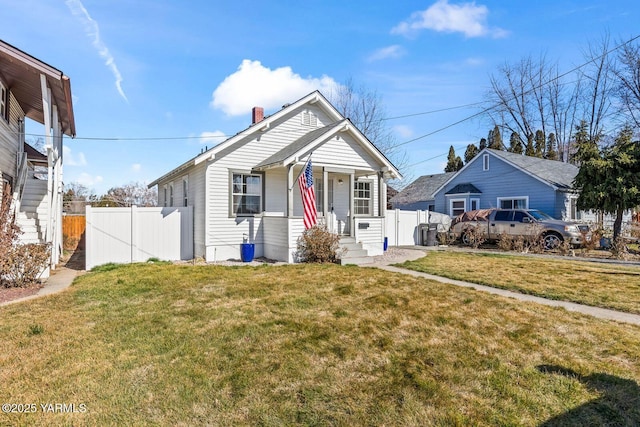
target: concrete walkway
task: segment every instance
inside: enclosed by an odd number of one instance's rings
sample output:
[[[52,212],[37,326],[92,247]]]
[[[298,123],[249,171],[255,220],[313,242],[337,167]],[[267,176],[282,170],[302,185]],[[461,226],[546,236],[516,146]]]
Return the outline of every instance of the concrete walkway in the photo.
[[[46,280],[43,287],[35,294],[2,303],[0,305],[1,306],[12,304],[25,301],[52,294],[57,293],[69,287],[78,274],[83,272],[64,267],[60,267],[52,272],[52,274]]]
[[[611,320],[638,325],[640,325],[640,315],[584,305],[565,301],[553,300],[487,286],[468,282],[451,279],[426,273],[400,268],[389,264],[404,262],[400,261],[385,262],[387,261],[382,261],[367,265],[389,271],[423,278],[457,286],[471,288],[492,294],[511,298],[525,302],[532,302],[544,305],[556,307],[562,307],[569,311],[577,312],[602,319]],[[427,255],[428,250],[419,249],[415,249],[404,256],[405,260],[414,260]]]

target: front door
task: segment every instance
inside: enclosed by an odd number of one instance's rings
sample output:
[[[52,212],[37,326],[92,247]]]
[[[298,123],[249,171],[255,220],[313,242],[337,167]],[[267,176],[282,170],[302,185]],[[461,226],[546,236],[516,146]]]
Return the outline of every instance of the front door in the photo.
[[[329,179],[329,212],[333,212],[335,214],[336,222],[336,232],[339,234],[349,234],[350,230],[350,224],[349,201],[350,196],[349,175],[335,174],[330,174]]]

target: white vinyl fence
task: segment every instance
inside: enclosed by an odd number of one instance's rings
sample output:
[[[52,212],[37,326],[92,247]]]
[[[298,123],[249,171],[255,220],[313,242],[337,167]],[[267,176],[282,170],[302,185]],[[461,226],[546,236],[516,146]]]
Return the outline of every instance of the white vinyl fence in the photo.
[[[127,208],[93,208],[87,205],[86,212],[86,269],[88,270],[98,265],[109,263],[126,263],[146,261],[150,258],[157,258],[163,260],[188,260],[193,258],[193,212],[192,207],[163,207],[142,208],[134,206]]]
[[[421,245],[425,244],[423,233],[423,229],[429,228],[429,225],[437,227],[437,231],[448,231],[452,219],[448,215],[439,213],[420,210],[416,211],[407,211],[396,209],[394,210],[387,210],[385,218],[386,220],[385,228],[389,246],[402,246]]]

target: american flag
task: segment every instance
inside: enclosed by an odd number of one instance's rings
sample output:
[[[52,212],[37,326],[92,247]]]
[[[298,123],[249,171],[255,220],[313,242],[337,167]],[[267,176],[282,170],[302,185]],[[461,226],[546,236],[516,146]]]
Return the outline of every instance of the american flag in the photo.
[[[300,176],[298,180],[303,204],[305,229],[309,229],[317,224],[317,211],[315,201],[315,194],[313,182],[313,176],[311,159],[309,159],[304,171]]]

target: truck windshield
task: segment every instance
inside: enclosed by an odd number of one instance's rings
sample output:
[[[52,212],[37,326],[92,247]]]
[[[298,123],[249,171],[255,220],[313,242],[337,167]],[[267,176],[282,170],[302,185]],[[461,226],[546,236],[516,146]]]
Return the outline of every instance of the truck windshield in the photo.
[[[543,212],[536,210],[529,210],[531,211],[527,211],[530,216],[539,221],[546,220],[552,220],[553,218],[547,214]]]

